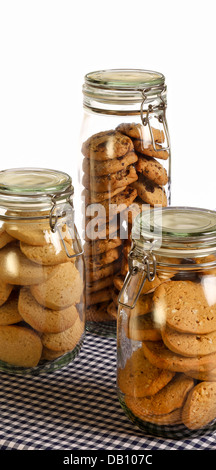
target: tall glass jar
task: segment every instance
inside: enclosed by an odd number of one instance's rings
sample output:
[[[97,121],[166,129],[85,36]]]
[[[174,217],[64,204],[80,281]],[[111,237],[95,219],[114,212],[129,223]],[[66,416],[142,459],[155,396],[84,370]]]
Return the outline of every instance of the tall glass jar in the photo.
[[[204,434],[216,428],[216,212],[202,209],[178,207],[169,207],[155,210],[138,216],[135,221],[132,234],[133,246],[129,255],[130,269],[119,297],[117,351],[117,387],[119,400],[128,417],[147,434],[172,438],[181,438]]]
[[[117,300],[119,289],[128,270],[127,256],[131,241],[131,229],[134,218],[142,209],[156,206],[166,206],[170,204],[170,169],[171,159],[169,135],[166,117],[166,90],[165,77],[161,73],[143,70],[119,69],[121,70],[104,70],[86,74],[83,89],[83,100],[84,112],[81,136],[81,164],[79,169],[80,187],[80,195],[82,201],[84,249],[86,266],[86,274],[87,330],[100,334],[116,336]]]
[[[83,250],[74,220],[73,197],[73,189],[71,177],[65,173],[53,170],[20,168],[0,171],[0,332],[0,370],[10,373],[35,375],[41,372],[52,371],[67,364],[75,358],[79,352],[85,335],[85,286]]]

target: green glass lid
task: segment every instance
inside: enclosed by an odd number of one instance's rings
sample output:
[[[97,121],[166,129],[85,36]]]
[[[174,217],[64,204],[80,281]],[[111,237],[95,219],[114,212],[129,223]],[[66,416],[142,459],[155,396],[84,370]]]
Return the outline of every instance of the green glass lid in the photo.
[[[161,73],[149,70],[135,69],[110,69],[108,70],[102,70],[89,73],[85,75],[85,80],[89,85],[97,87],[102,87],[112,89],[124,89],[132,90],[141,88],[146,87],[150,87],[164,84],[165,79],[164,75]]]
[[[72,181],[69,175],[63,172],[50,169],[36,168],[14,168],[0,171],[0,194],[5,195],[24,196],[57,194],[63,192],[72,187]]]

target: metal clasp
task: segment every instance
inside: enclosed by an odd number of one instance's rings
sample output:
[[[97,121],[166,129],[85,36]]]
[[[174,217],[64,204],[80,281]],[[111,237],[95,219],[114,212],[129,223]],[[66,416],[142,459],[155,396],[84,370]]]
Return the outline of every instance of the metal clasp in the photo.
[[[119,294],[118,298],[118,302],[121,306],[132,309],[134,308],[139,297],[142,291],[145,281],[147,280],[151,282],[154,281],[156,274],[156,259],[154,255],[150,253],[142,258],[136,256],[136,255],[132,249],[128,257],[129,269],[128,274],[127,274],[122,288]],[[120,300],[125,297],[125,294],[128,298],[127,291],[129,285],[133,280],[135,285],[132,289],[133,296],[125,302],[126,301]],[[151,272],[151,266],[154,267]],[[138,276],[137,280],[134,276]]]
[[[144,105],[147,98],[147,91],[153,91],[155,87],[147,88],[141,90],[142,95],[143,99],[141,105],[140,111],[142,124],[146,127],[148,125],[149,130],[153,147],[155,152],[166,151],[170,151],[170,140],[167,121],[166,116],[166,111],[167,105],[164,99],[163,94],[166,90],[165,85],[160,92],[160,96],[161,104],[155,105],[149,104],[148,108],[144,110]],[[155,113],[158,120],[163,126],[165,137],[165,142],[167,142],[167,147],[160,146],[160,148],[156,148],[156,144],[154,138],[149,116],[150,114]]]

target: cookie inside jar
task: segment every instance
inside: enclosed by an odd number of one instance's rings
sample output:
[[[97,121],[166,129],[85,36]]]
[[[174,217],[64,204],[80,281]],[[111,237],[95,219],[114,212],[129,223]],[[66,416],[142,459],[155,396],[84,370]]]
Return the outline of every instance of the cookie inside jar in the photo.
[[[167,207],[170,203],[170,166],[171,154],[169,136],[165,113],[166,105],[166,89],[164,76],[160,73],[142,70],[111,70],[90,73],[86,75],[83,90],[84,115],[82,128],[80,182],[84,225],[84,250],[86,265],[86,289],[87,293],[86,326],[88,330],[98,334],[116,336],[116,326],[118,306],[116,299],[116,291],[123,281],[128,272],[128,254],[132,243],[131,236],[132,225],[135,217],[143,211],[152,209],[156,206]],[[147,94],[143,93],[147,86]]]
[[[71,178],[65,173],[52,170],[24,169],[11,169],[0,172],[0,277],[0,369],[10,373],[37,375],[42,372],[55,370],[71,362],[79,353],[85,334],[84,262],[81,243],[74,221],[74,215],[72,203],[73,189]]]
[[[134,244],[130,276],[125,279],[119,299],[119,312],[117,338],[117,384],[119,400],[128,417],[145,433],[172,438],[182,438],[204,434],[216,428],[216,289],[216,216],[214,211],[194,208],[169,207],[160,209],[160,215],[156,208],[149,225],[144,214],[136,219],[133,229]],[[133,286],[139,284],[138,293]],[[140,229],[138,238],[138,225]]]

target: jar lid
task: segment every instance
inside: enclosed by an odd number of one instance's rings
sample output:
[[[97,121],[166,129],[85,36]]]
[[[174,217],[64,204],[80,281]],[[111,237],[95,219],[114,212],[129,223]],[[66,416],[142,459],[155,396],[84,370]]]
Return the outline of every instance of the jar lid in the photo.
[[[136,217],[132,231],[132,238],[139,249],[144,250],[150,250],[166,256],[171,256],[175,255],[180,257],[184,255],[189,256],[194,256],[208,253],[216,250],[216,211],[205,209],[189,207],[168,207],[164,208],[159,208],[151,209],[143,212]]]

